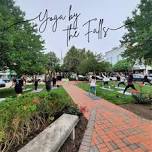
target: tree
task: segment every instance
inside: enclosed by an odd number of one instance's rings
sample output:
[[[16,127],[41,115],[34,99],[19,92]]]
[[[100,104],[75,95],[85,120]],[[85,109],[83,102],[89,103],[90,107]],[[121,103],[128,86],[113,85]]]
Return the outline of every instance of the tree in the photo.
[[[64,66],[66,70],[72,72],[76,72],[77,74],[78,70],[78,67],[80,63],[85,57],[85,49],[78,49],[73,46],[72,46],[68,52],[67,53],[64,59]]]
[[[50,52],[45,55],[46,57],[46,65],[45,66],[48,74],[52,75],[53,72],[58,72],[56,71],[60,70],[59,61],[60,61],[57,57],[55,53],[50,51]]]
[[[28,22],[24,22],[25,20],[25,13],[21,11],[19,7],[15,6],[15,2],[12,0],[0,0],[0,52],[0,59],[1,57],[0,64],[0,68],[7,67],[12,70],[15,70],[19,75],[24,74],[30,74],[41,73],[45,70],[43,65],[44,61],[44,53],[42,52],[43,48],[44,41],[42,39],[41,41],[41,36],[37,34],[37,32],[36,25],[33,24]],[[17,24],[14,23],[19,23]]]
[[[98,73],[107,71],[107,72],[111,71],[111,67],[110,63],[104,61],[103,57],[101,53],[97,54],[95,54],[89,50],[86,51],[85,49],[78,49],[73,46],[67,53],[64,59],[64,66],[63,64],[62,68],[64,72],[73,72],[81,74],[85,74],[89,72]]]
[[[126,44],[125,45],[127,48],[123,56],[129,58],[134,61],[137,59],[138,59],[143,62],[145,62],[146,66],[148,64],[152,64],[152,23],[152,1],[150,0],[141,0],[141,1],[136,10],[134,11],[133,12],[133,16],[132,18],[128,18],[125,22],[125,26],[128,31],[123,37],[122,44]]]
[[[98,73],[103,72],[112,72],[112,66],[109,62],[102,60],[104,61],[99,62],[98,65],[98,71],[97,69]]]
[[[121,60],[116,63],[113,67],[113,70],[119,72],[126,72],[132,70],[133,65],[129,60],[125,59],[123,60]]]
[[[81,74],[85,74],[89,72],[94,72],[95,74],[98,65],[97,61],[94,56],[91,56],[87,57],[88,58],[82,60],[78,67],[78,72]]]

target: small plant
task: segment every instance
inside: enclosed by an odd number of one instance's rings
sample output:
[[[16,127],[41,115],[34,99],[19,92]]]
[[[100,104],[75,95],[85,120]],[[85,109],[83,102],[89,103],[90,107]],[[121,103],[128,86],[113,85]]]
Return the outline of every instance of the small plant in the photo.
[[[139,89],[140,91],[135,90],[131,90],[133,91],[131,92],[134,99],[135,99],[136,103],[148,104],[152,104],[152,93],[145,93],[143,90],[144,84],[140,83],[139,85]]]

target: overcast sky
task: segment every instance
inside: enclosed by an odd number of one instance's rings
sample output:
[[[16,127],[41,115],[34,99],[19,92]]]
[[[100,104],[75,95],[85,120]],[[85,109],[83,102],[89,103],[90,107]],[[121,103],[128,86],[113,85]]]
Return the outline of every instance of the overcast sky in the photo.
[[[42,0],[15,0],[17,5],[26,13],[26,19],[31,19],[39,15],[41,11],[41,20],[44,15],[47,8],[48,12],[48,17],[53,17],[53,19],[56,14],[59,18],[61,14],[66,19],[62,20],[58,20],[58,24],[57,28],[55,32],[52,31],[52,28],[54,21],[48,22],[46,29],[43,33],[40,33],[45,41],[45,45],[46,51],[54,51],[58,57],[61,57],[61,51],[64,56],[68,49],[73,45],[79,48],[85,48],[97,53],[101,52],[103,53],[111,49],[120,45],[120,41],[122,37],[125,32],[124,28],[114,31],[108,31],[106,37],[104,37],[104,31],[100,30],[99,40],[98,38],[98,34],[89,33],[90,42],[88,44],[88,34],[86,37],[85,35],[88,31],[88,23],[84,27],[83,24],[92,19],[98,19],[90,22],[90,31],[93,31],[94,29],[98,29],[100,19],[104,19],[103,24],[100,24],[100,27],[105,27],[105,31],[108,27],[111,28],[116,28],[122,26],[124,21],[127,17],[132,15],[132,11],[136,8],[137,4],[139,4],[140,0]],[[67,28],[71,23],[73,27],[73,24],[76,19],[75,17],[69,21],[69,9],[71,4],[72,6],[70,13],[72,15],[79,15],[77,18],[77,25],[75,30],[71,29],[71,34],[77,33],[78,37],[71,38],[67,47],[67,32],[62,30]],[[41,31],[43,30],[45,26],[42,22],[38,19],[33,22],[36,23],[40,26],[42,24]]]

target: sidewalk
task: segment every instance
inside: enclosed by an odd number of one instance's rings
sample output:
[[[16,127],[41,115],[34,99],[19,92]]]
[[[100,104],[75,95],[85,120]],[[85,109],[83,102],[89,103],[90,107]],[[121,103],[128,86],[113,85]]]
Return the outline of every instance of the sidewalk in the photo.
[[[87,110],[83,111],[85,116],[89,121],[85,135],[82,144],[81,144],[79,152],[152,152],[152,121],[146,120],[137,116],[131,112],[128,111],[103,99],[94,100],[88,96],[86,92],[74,85],[74,82],[67,82],[69,83],[64,83],[63,86],[68,93],[72,98],[75,103],[80,107],[86,107]]]

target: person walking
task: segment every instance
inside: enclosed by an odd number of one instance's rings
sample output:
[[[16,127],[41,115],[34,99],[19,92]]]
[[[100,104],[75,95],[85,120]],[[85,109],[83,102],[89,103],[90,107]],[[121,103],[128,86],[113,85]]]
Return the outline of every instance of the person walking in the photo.
[[[131,87],[132,89],[137,90],[134,85],[133,82],[133,74],[131,72],[128,77],[127,84],[127,85],[124,90],[123,93],[124,95],[125,93],[127,90],[127,89]]]
[[[92,76],[90,79],[90,89],[89,94],[92,93],[95,95],[96,95],[96,80],[95,76]]]

